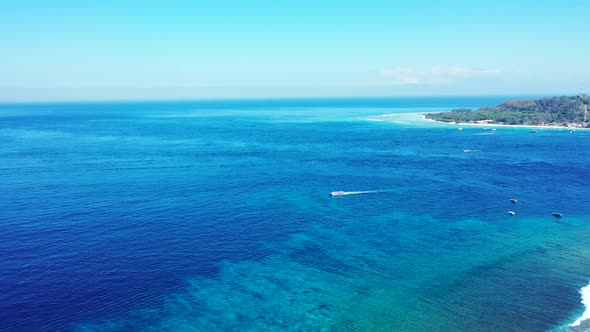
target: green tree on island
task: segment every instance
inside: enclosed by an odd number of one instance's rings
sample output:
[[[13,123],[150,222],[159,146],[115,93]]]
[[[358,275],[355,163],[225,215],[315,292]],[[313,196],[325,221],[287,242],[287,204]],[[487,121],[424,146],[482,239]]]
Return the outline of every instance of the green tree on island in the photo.
[[[583,128],[589,127],[588,119],[585,113],[590,109],[590,97],[582,95],[578,96],[564,96],[531,100],[531,99],[507,101],[495,107],[483,107],[476,110],[464,109],[456,109],[449,112],[431,113],[427,114],[425,118],[437,121],[459,123],[482,123],[516,125],[530,125],[547,126],[552,125]]]

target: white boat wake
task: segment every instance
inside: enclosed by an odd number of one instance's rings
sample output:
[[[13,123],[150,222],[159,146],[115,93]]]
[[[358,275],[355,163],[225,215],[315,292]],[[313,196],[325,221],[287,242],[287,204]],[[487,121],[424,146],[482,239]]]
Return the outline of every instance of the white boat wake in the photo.
[[[352,195],[367,194],[374,193],[387,192],[383,190],[373,190],[371,191],[335,191],[330,193],[330,196],[341,196]]]

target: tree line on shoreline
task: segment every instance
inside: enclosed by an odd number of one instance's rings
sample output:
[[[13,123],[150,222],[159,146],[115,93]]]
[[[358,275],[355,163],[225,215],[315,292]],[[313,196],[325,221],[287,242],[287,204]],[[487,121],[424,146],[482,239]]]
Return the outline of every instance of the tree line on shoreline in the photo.
[[[466,109],[456,109],[449,112],[431,113],[425,115],[427,119],[445,122],[464,123],[482,123],[516,125],[552,125],[572,127],[580,127],[584,128],[589,127],[590,114],[584,114],[590,111],[590,96],[579,95],[581,96],[564,96],[548,98],[543,98],[534,100],[530,99],[507,101],[495,107],[483,107],[476,110]]]

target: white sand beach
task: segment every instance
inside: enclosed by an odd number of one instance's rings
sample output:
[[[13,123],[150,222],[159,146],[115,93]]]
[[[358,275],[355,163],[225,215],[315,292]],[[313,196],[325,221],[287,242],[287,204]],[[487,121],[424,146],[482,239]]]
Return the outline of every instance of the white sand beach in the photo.
[[[590,128],[571,127],[552,125],[514,125],[504,124],[482,123],[465,123],[447,122],[439,121],[431,119],[426,118],[426,113],[421,113],[417,115],[419,115],[423,120],[437,123],[444,124],[460,126],[488,127],[498,127],[521,128],[529,128],[544,129],[577,130],[590,130]]]

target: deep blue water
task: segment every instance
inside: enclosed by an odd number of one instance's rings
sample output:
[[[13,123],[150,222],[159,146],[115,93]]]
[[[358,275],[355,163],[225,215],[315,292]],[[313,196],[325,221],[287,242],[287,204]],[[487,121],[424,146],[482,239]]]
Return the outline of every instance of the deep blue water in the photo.
[[[397,330],[484,330],[488,331],[564,329],[585,311],[578,291],[590,281],[590,131],[540,130],[535,134],[520,128],[499,128],[495,131],[426,122],[414,116],[378,117],[383,114],[421,112],[494,105],[512,97],[469,97],[461,98],[393,98],[168,102],[0,104],[0,329],[9,331],[92,330]],[[379,189],[378,193],[332,197],[327,194],[335,190],[356,191]],[[565,213],[561,220],[551,217],[553,211]],[[509,203],[511,197],[520,199],[518,204]]]

